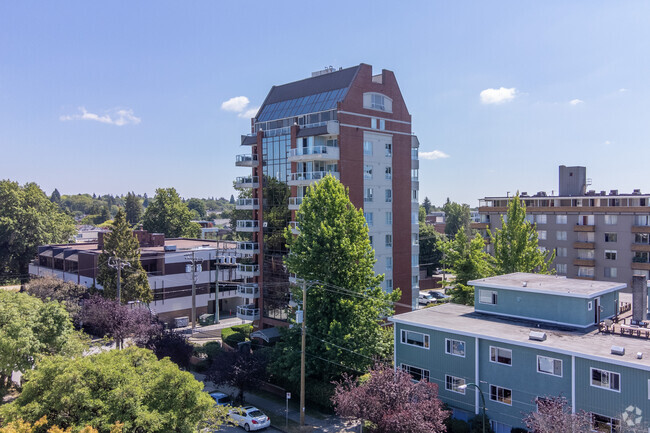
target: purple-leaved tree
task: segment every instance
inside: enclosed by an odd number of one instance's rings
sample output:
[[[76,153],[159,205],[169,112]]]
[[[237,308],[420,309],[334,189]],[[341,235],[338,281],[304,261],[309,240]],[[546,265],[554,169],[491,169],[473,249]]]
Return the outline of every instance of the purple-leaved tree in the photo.
[[[449,412],[444,410],[442,402],[438,398],[438,386],[427,381],[413,382],[409,374],[399,369],[395,370],[388,365],[376,364],[367,375],[357,379],[345,374],[342,380],[338,382],[332,399],[337,414],[344,417],[370,421],[372,424],[371,431],[378,433],[434,433],[445,432],[444,420],[449,416]]]
[[[583,411],[574,413],[571,413],[571,409],[565,397],[560,396],[551,396],[536,399],[537,410],[528,414],[524,419],[527,428],[534,433],[555,433],[559,432],[588,433],[592,431],[592,423],[589,414]]]

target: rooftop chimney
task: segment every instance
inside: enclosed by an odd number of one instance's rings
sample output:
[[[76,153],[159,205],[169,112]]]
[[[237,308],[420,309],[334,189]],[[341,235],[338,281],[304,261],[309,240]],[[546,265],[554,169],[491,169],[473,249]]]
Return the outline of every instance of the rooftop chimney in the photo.
[[[647,277],[644,275],[634,275],[632,285],[632,304],[633,320],[636,322],[640,322],[646,319],[648,305],[647,304]]]

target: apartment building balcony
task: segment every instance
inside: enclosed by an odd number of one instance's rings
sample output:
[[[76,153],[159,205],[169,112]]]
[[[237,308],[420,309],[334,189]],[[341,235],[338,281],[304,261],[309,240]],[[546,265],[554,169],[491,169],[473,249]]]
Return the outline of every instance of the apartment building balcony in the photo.
[[[252,321],[260,319],[260,309],[255,307],[256,306],[252,304],[247,305],[237,306],[237,317],[242,320],[247,320]]]
[[[299,226],[298,228],[298,223],[294,221],[291,221],[289,224],[290,229],[292,233],[296,235],[300,233]]]
[[[340,158],[340,152],[338,147],[328,146],[314,146],[312,147],[302,147],[290,149],[288,157],[288,162],[320,161],[338,161]]]
[[[257,176],[249,176],[245,177],[237,177],[235,181],[235,188],[258,188],[259,186],[259,177]]]
[[[489,223],[485,222],[472,222],[471,221],[470,226],[472,229],[480,230],[484,230],[489,229]]]
[[[632,261],[634,262],[631,265],[631,269],[636,270],[650,270],[650,263],[636,262]]]
[[[237,263],[237,276],[240,278],[252,278],[260,275],[259,270],[259,265],[255,264],[245,264]]]
[[[590,242],[576,241],[578,242],[574,242],[573,247],[575,249],[585,249],[592,250],[596,247],[595,246],[594,242]]]
[[[241,135],[241,145],[244,146],[252,146],[257,144],[257,133],[252,133],[245,135]]]
[[[237,223],[236,231],[239,232],[258,232],[260,228],[259,225],[259,221],[257,220],[238,220]]]
[[[252,298],[259,298],[260,293],[259,291],[259,287],[257,283],[249,283],[245,284],[237,285],[237,295],[241,297]]]
[[[251,256],[259,253],[259,243],[255,242],[237,242],[236,247],[236,252],[244,256]]]
[[[235,165],[241,167],[256,167],[259,165],[258,158],[257,154],[242,154],[240,155],[236,155],[236,161]]]
[[[340,178],[340,173],[331,171],[317,171],[315,172],[291,173],[288,180],[288,184],[291,186],[307,186],[314,182],[322,179],[328,175],[331,175],[338,179]]]
[[[595,232],[595,225],[584,225],[578,224],[574,226],[574,232]]]
[[[650,226],[647,226],[635,225],[631,227],[631,232],[634,233],[650,233]]]
[[[259,208],[259,200],[256,198],[239,198],[236,204],[236,209],[239,210],[258,210]]]
[[[574,259],[573,264],[574,266],[591,267],[595,267],[595,260],[592,258],[578,258]]]
[[[648,244],[632,244],[631,246],[631,250],[634,252],[650,252],[650,245]]]
[[[289,200],[289,210],[298,210],[301,203],[302,203],[303,199],[303,197],[290,197]]]

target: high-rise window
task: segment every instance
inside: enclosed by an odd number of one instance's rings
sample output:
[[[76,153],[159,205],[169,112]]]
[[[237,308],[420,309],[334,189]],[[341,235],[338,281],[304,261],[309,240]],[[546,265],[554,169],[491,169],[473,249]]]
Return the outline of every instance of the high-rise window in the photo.
[[[367,188],[365,189],[364,198],[364,202],[372,202],[373,200],[373,188]]]
[[[567,255],[568,251],[566,247],[559,247],[556,249],[556,253],[557,257],[567,257]]]
[[[617,223],[617,215],[606,215],[605,214],[604,219],[605,224],[610,225],[616,225]]]
[[[557,231],[556,234],[556,239],[560,241],[566,241],[567,239],[567,231]]]
[[[386,270],[392,270],[392,261],[393,263],[392,257],[386,257]]]
[[[385,236],[385,246],[388,247],[392,247],[392,235],[388,234],[386,235]]]
[[[385,202],[392,202],[392,190],[390,189],[386,189],[385,192]]]
[[[371,118],[371,128],[374,129],[385,130],[385,119]]]
[[[606,233],[604,234],[605,240],[605,242],[617,242],[617,233]]]
[[[386,290],[388,291],[392,291],[393,287],[393,283],[392,279],[387,279],[386,282]]]
[[[392,154],[392,144],[390,143],[386,143],[385,146],[385,156],[390,157]]]
[[[385,169],[385,179],[389,180],[392,179],[392,167],[388,166]]]
[[[537,224],[546,224],[547,222],[547,215],[538,215],[537,214],[536,219]]]
[[[556,215],[556,224],[567,224],[567,215]]]
[[[368,226],[371,227],[373,226],[373,213],[371,212],[365,212],[364,215],[365,218]]]
[[[368,164],[369,165],[364,165],[364,179],[372,179],[373,175],[373,166]]]
[[[567,273],[567,264],[562,264],[558,263],[557,265],[556,263],[556,270],[559,275],[566,275]]]
[[[392,225],[392,212],[388,211],[390,212],[386,212],[385,216],[386,220],[385,220],[387,225]]]
[[[545,230],[539,230],[537,231],[538,235],[538,239],[541,240],[546,240],[547,238],[547,231]]]
[[[608,260],[616,260],[617,256],[617,251],[615,250],[605,250],[605,259]]]
[[[412,257],[412,267],[416,267],[419,266],[419,255],[417,254],[413,254]]]
[[[364,148],[363,146],[364,155],[372,155],[373,153],[373,143],[370,141],[364,141]]]
[[[617,268],[615,267],[605,267],[604,270],[604,276],[610,278],[617,278]]]

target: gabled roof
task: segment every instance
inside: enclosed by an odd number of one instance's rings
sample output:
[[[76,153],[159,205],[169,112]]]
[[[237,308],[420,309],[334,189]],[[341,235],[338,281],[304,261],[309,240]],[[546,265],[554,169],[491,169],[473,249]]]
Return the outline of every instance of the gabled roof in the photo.
[[[273,86],[257,114],[256,121],[265,121],[285,118],[310,113],[324,111],[336,108],[336,104],[344,98],[358,71],[360,66],[348,68],[278,86]]]

